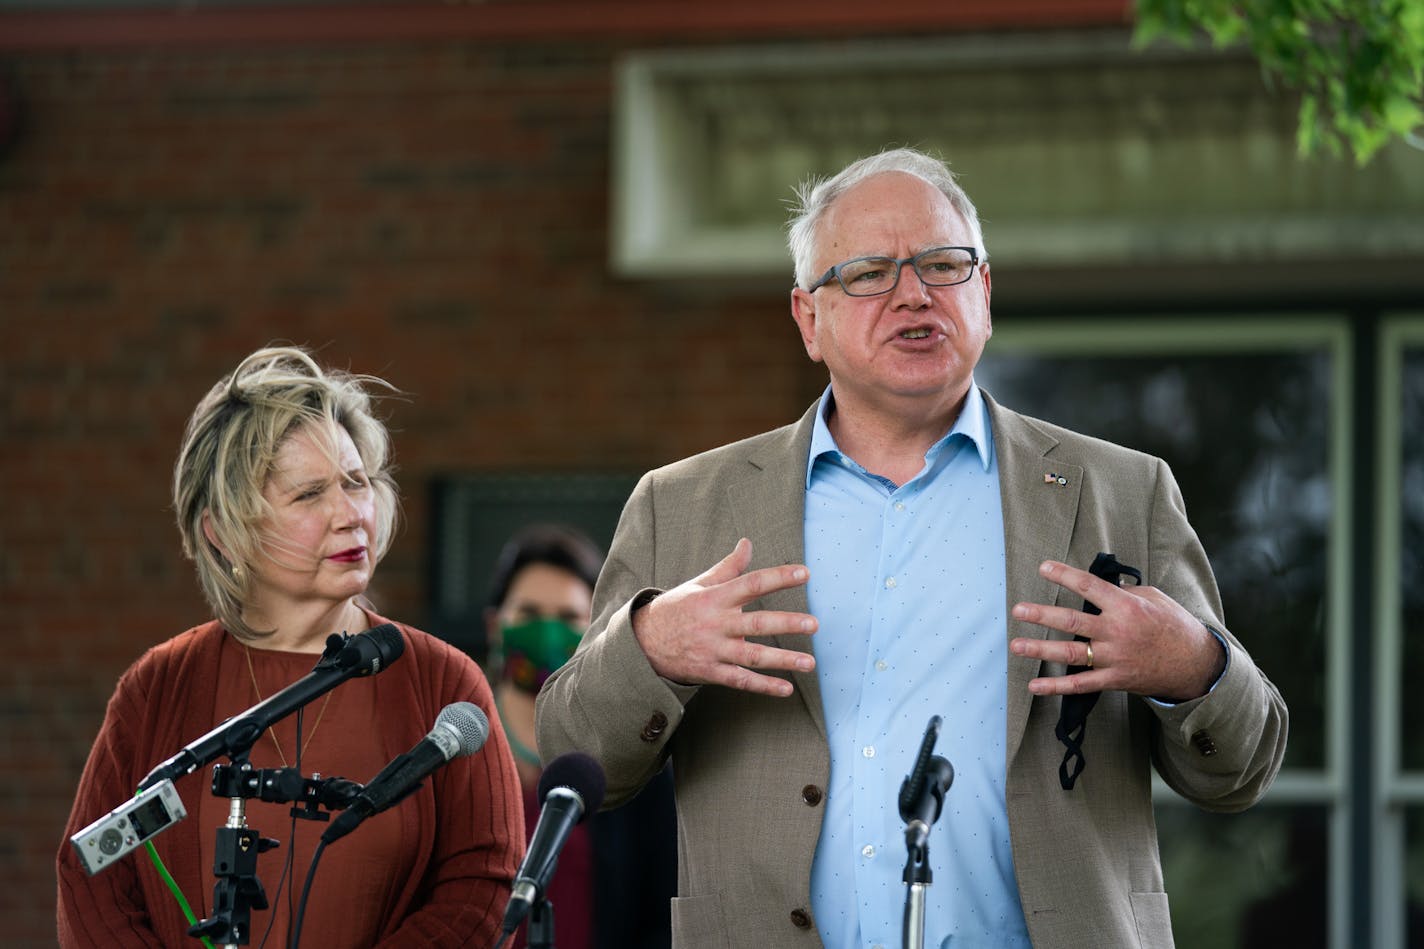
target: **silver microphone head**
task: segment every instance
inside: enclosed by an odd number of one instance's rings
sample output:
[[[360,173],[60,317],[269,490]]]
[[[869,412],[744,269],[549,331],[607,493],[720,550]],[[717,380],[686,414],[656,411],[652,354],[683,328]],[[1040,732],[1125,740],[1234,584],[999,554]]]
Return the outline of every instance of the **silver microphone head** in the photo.
[[[454,739],[453,747],[447,746],[450,758],[473,754],[482,747],[488,736],[489,724],[487,716],[481,708],[471,702],[458,702],[445,706],[438,715],[432,735],[439,733]]]

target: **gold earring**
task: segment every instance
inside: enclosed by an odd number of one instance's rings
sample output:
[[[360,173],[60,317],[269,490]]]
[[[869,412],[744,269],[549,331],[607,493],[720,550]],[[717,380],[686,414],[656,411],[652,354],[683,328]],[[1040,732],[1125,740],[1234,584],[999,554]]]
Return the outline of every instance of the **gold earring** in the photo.
[[[244,583],[245,577],[245,573],[240,564],[233,564],[231,570],[231,575],[234,582],[240,586]]]

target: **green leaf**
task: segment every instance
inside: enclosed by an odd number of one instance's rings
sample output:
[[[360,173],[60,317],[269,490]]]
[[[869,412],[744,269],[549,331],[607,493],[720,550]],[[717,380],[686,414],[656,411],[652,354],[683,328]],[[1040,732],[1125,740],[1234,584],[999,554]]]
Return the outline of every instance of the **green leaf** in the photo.
[[[1405,135],[1424,123],[1424,109],[1419,102],[1411,100],[1408,96],[1396,94],[1387,99],[1382,110],[1383,123],[1394,134]]]
[[[1134,44],[1139,51],[1155,38],[1167,38],[1184,45],[1199,44],[1204,36],[1216,47],[1246,44],[1262,66],[1264,80],[1271,86],[1278,82],[1302,93],[1296,144],[1302,158],[1326,149],[1337,155],[1347,145],[1358,163],[1364,164],[1394,137],[1416,138],[1415,130],[1424,124],[1424,0],[1138,0]]]

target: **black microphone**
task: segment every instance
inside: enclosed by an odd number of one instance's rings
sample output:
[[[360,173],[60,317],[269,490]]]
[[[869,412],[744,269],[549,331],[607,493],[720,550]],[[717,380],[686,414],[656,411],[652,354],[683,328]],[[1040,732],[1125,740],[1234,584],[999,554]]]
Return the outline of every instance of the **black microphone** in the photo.
[[[408,752],[392,760],[355,798],[352,802],[321,835],[321,842],[328,844],[348,834],[366,818],[389,808],[414,791],[423,779],[454,758],[472,754],[480,749],[486,741],[489,725],[487,717],[481,708],[469,702],[457,702],[446,706],[439,714],[432,730]]]
[[[502,933],[507,935],[515,930],[542,894],[554,871],[558,857],[573,827],[588,815],[597,811],[601,805],[607,782],[602,767],[588,754],[572,752],[555,758],[541,775],[538,789],[543,805],[530,845],[513,883],[513,891],[504,915]]]
[[[941,814],[945,795],[953,781],[954,773],[952,765],[945,758],[931,753],[939,735],[942,719],[936,715],[929,722],[911,774],[907,776],[902,784],[898,803],[900,816],[906,823],[906,842],[912,853],[923,849],[927,844],[930,827],[936,822]]]
[[[911,772],[902,783],[898,800],[899,811],[902,820],[908,821],[912,819],[911,812],[924,790],[928,765],[942,725],[942,718],[938,715],[933,715],[929,721],[913,766]]]
[[[231,756],[248,750],[268,727],[350,678],[376,674],[387,668],[403,654],[405,643],[400,630],[392,624],[383,624],[353,636],[333,633],[329,636],[322,656],[309,674],[242,713],[226,721],[153,769],[139,785],[140,791],[190,773],[221,755]]]
[[[927,843],[930,828],[938,819],[942,811],[945,795],[953,781],[954,773],[952,765],[943,757],[936,755],[930,757],[925,774],[926,780],[919,797],[912,802],[908,808],[902,808],[901,815],[907,822],[905,833],[907,845],[912,848],[922,849]]]

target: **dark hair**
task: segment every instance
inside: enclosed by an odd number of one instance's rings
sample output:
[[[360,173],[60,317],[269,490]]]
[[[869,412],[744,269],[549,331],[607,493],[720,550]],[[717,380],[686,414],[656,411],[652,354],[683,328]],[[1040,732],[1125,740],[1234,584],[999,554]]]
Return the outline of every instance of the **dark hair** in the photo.
[[[586,583],[591,590],[595,586],[603,561],[603,553],[591,539],[576,529],[560,524],[535,524],[520,529],[502,548],[493,573],[488,601],[489,607],[497,610],[502,605],[517,574],[526,567],[535,564],[544,564],[568,571]]]

